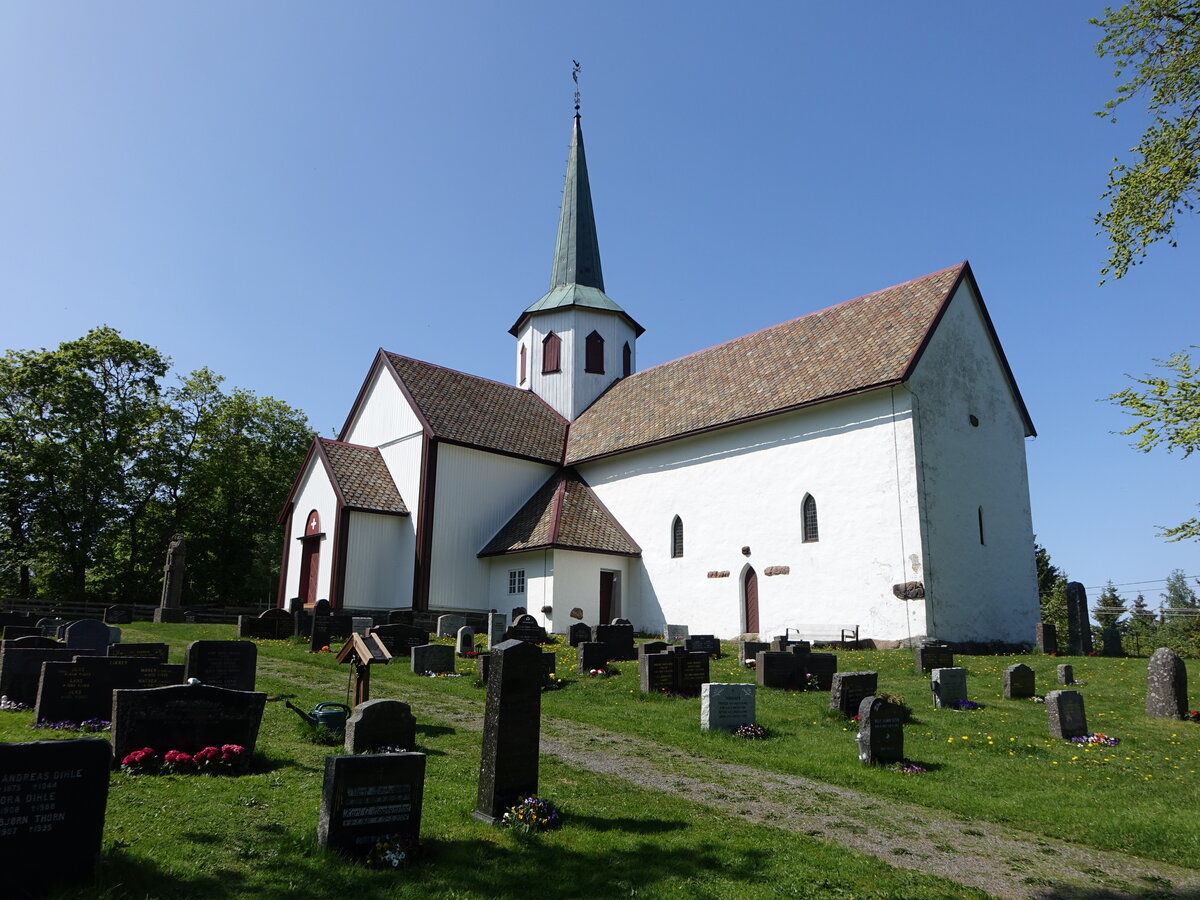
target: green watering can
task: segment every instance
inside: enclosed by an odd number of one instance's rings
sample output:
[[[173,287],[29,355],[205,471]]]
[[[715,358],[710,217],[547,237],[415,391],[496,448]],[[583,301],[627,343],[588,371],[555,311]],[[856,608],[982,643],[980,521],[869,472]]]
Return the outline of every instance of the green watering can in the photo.
[[[322,726],[331,731],[343,731],[347,719],[351,712],[350,706],[336,702],[323,702],[317,704],[312,714],[306,713],[285,699],[285,706],[293,711],[312,727]]]

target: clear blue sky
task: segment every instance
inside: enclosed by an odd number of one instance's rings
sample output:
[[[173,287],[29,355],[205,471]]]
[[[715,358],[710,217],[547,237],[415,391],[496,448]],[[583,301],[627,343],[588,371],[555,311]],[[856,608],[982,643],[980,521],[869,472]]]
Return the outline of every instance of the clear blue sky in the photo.
[[[377,347],[509,382],[514,346],[505,329],[547,286],[572,110],[570,60],[582,61],[583,119],[608,293],[648,329],[637,350],[642,368],[969,258],[1040,435],[1027,443],[1035,531],[1060,566],[1086,585],[1139,582],[1153,604],[1170,569],[1200,574],[1200,544],[1165,544],[1154,529],[1193,516],[1200,496],[1200,460],[1131,451],[1122,413],[1102,399],[1170,353],[1199,342],[1195,301],[1200,224],[1193,218],[1122,282],[1097,286],[1107,247],[1092,223],[1112,158],[1134,144],[1146,118],[1132,110],[1115,127],[1092,115],[1113,94],[1112,64],[1094,56],[1100,2],[645,3],[145,2],[70,3],[11,0],[0,7],[0,285],[4,347],[51,347],[104,322],[169,353],[181,373],[206,364],[238,385],[303,408],[323,434],[339,428]]]

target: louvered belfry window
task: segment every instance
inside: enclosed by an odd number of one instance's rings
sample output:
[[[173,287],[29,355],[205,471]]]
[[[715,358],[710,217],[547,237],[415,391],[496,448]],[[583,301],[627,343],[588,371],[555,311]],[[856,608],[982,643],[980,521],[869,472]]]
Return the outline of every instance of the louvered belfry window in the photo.
[[[815,542],[819,540],[817,511],[815,500],[811,495],[806,495],[802,504],[803,542]]]
[[[671,535],[671,554],[672,558],[681,558],[684,554],[684,548],[683,525],[680,517],[676,516],[672,522]]]
[[[519,353],[519,384],[524,385],[526,380],[527,360],[527,354],[526,345],[521,343]]]
[[[623,347],[622,356],[622,377],[628,377],[632,371],[632,352],[629,343],[625,342]]]
[[[585,373],[604,374],[604,339],[596,330],[587,335],[585,346]]]
[[[561,370],[561,340],[557,334],[550,332],[543,340],[542,344],[543,348],[542,369],[542,374],[556,373]]]

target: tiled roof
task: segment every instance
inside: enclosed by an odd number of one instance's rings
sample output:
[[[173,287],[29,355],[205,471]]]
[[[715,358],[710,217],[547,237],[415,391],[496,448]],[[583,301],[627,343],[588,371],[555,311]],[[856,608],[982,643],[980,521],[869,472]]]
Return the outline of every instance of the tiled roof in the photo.
[[[328,465],[335,488],[341,495],[347,507],[354,509],[407,515],[409,512],[378,449],[319,438],[319,448]]]
[[[961,276],[970,270],[963,264],[795,319],[635,374],[619,381],[571,424],[566,463],[574,463],[903,381]]]
[[[470,375],[387,352],[385,356],[435,437],[444,440],[555,464],[561,463],[567,428],[567,421],[531,391]]]
[[[481,557],[549,548],[570,549],[633,556],[641,555],[640,548],[618,523],[592,490],[573,469],[563,469],[549,479],[479,553]]]

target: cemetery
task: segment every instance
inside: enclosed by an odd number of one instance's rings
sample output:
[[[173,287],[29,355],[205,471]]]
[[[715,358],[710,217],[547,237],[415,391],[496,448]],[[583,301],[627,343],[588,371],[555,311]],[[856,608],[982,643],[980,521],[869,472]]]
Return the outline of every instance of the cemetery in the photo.
[[[21,691],[32,701],[0,714],[0,760],[13,759],[0,774],[0,835],[0,862],[43,860],[31,871],[60,870],[68,881],[19,881],[29,896],[78,897],[79,883],[112,898],[277,896],[281,886],[303,880],[312,895],[524,897],[518,882],[531,876],[550,885],[544,896],[610,896],[636,885],[640,896],[671,896],[687,881],[703,896],[776,896],[766,887],[785,879],[837,884],[851,895],[909,897],[1034,896],[1035,886],[1108,888],[1137,895],[1162,883],[1200,890],[1194,804],[1177,802],[1200,784],[1200,725],[1182,718],[1200,698],[1200,663],[1160,651],[1152,659],[1028,654],[999,656],[840,649],[836,657],[801,646],[756,652],[766,664],[809,656],[837,660],[819,679],[765,684],[730,641],[707,652],[640,634],[632,663],[625,637],[579,643],[531,633],[527,641],[445,627],[446,635],[382,630],[380,641],[356,634],[345,646],[376,648],[369,700],[351,707],[344,652],[312,653],[310,635],[238,640],[238,626],[132,622],[121,625],[130,655],[81,647],[79,663],[43,647],[30,694],[28,644],[5,643],[21,662]],[[113,694],[111,731],[34,730],[35,703],[91,714],[104,689]],[[46,780],[76,771],[88,782],[68,792],[6,789],[6,772],[33,766]],[[302,711],[342,705],[335,746],[311,741],[287,705]],[[864,801],[897,810],[874,844],[844,829]],[[1055,852],[998,860],[974,842],[1035,841]],[[817,796],[843,797],[797,814],[782,784],[824,784]],[[958,828],[941,850],[902,823],[901,810],[919,811],[929,829]],[[79,761],[37,763],[47,737]],[[409,658],[388,658],[381,636],[394,636]],[[606,666],[608,677],[589,677],[585,664]],[[557,671],[560,690],[546,691],[547,671]],[[752,811],[775,808],[772,828]],[[66,859],[57,840],[67,834],[74,848]],[[1074,667],[1071,683],[1058,678],[1061,664]],[[46,839],[30,824],[44,815]],[[458,678],[428,678],[434,668]],[[732,790],[746,803],[721,801]]]

